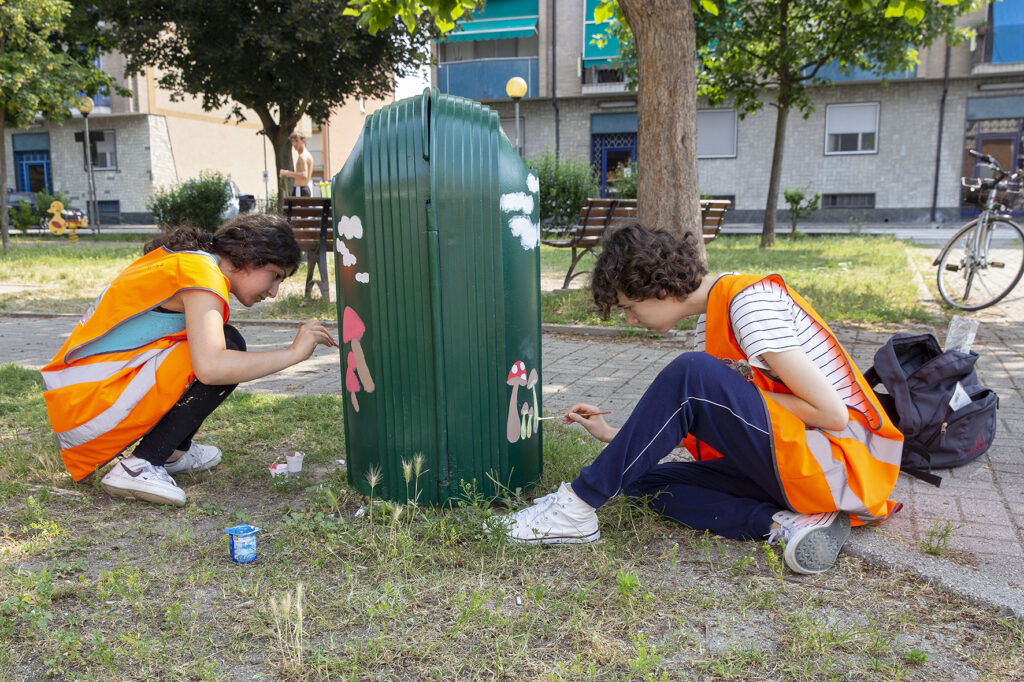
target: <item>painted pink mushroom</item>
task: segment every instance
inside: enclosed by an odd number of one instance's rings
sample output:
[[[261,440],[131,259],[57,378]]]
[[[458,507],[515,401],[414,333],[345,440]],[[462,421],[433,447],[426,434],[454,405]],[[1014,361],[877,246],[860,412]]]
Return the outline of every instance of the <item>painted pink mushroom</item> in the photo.
[[[356,395],[357,392],[361,390],[360,384],[355,372],[354,363],[354,353],[350,351],[347,356],[346,365],[346,389],[348,390],[354,409],[358,412],[360,408]]]
[[[343,314],[342,335],[343,343],[352,343],[352,350],[355,355],[355,368],[364,390],[371,393],[375,390],[375,385],[369,370],[360,342],[361,338],[365,332],[365,325],[357,313],[350,307],[346,307]]]
[[[518,387],[527,385],[527,374],[525,364],[521,361],[517,361],[513,365],[508,375],[506,383],[512,387],[512,393],[509,408],[507,426],[507,440],[512,443],[516,442],[521,436],[521,425],[520,418],[517,408],[517,401]]]

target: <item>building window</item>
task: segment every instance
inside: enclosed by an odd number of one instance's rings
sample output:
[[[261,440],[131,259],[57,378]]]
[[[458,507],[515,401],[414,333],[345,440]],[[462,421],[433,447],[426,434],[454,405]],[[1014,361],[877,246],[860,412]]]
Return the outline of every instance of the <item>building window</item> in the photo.
[[[875,194],[871,193],[847,193],[843,194],[822,194],[822,207],[828,209],[873,209],[875,206]]]
[[[697,117],[697,158],[735,158],[737,149],[737,119],[736,112],[731,109],[713,109],[709,110],[698,110]]]
[[[25,134],[12,134],[11,138],[13,149],[16,190],[34,192],[45,191],[52,192],[52,180],[48,133],[29,133]]]
[[[877,135],[879,111],[879,103],[827,105],[826,110],[826,154],[860,154],[877,152]]]
[[[100,131],[90,131],[90,149],[91,161],[93,170],[117,170],[115,130],[102,130]],[[75,133],[75,141],[81,143],[84,138],[84,133]],[[83,169],[87,166],[83,155]]]
[[[620,57],[620,46],[618,40],[615,36],[607,36],[610,24],[606,22],[599,24],[595,23],[594,18],[595,10],[602,0],[586,0],[583,4],[584,13],[583,22],[583,44],[582,65],[585,70],[597,66],[607,67]],[[599,36],[605,36],[604,44],[599,46],[595,39]]]

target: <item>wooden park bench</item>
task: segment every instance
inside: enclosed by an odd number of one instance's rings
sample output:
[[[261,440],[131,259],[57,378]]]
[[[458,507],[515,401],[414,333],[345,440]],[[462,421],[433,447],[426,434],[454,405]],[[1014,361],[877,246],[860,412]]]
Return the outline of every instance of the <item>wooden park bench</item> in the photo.
[[[285,197],[282,213],[290,224],[299,247],[306,253],[307,267],[307,274],[305,286],[305,298],[311,298],[312,285],[317,283],[324,301],[330,301],[329,282],[327,271],[327,254],[332,233],[331,212],[331,199],[316,197]],[[314,271],[319,268],[319,279],[314,280]]]
[[[559,248],[572,248],[571,263],[564,280],[562,289],[568,288],[570,282],[577,276],[586,272],[575,270],[580,261],[586,254],[595,252],[601,245],[608,231],[619,225],[636,220],[637,204],[635,199],[589,198],[581,209],[578,221],[563,234],[542,240],[544,244]],[[703,238],[705,245],[714,240],[720,232],[726,211],[732,203],[728,200],[710,199],[700,199]]]

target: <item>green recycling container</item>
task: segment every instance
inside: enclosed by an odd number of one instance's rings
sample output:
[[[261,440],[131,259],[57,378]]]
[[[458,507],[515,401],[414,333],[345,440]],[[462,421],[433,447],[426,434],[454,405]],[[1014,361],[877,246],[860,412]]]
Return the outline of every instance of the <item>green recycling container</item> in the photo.
[[[541,406],[541,361],[538,178],[523,162],[500,127],[498,115],[479,103],[428,89],[420,96],[398,101],[368,116],[352,153],[332,183],[332,206],[348,476],[354,488],[377,499],[426,504],[454,504],[528,487],[539,480],[542,471]]]

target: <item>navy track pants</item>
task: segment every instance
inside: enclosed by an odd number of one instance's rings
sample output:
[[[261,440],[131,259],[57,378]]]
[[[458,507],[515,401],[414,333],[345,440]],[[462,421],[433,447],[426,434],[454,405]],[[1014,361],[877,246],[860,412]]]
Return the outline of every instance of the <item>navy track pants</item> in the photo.
[[[706,530],[733,539],[765,539],[774,513],[787,507],[775,470],[767,409],[759,390],[721,360],[700,352],[680,355],[658,374],[614,439],[570,485],[579,497],[595,508],[621,493],[631,497],[648,497],[650,506],[661,514],[697,530]],[[722,458],[700,461],[658,463],[690,433],[722,454]]]
[[[163,466],[175,450],[187,451],[191,446],[193,437],[207,417],[230,395],[237,385],[207,385],[195,379],[175,404],[137,444],[132,454],[157,466]],[[226,348],[233,350],[246,351],[246,343],[239,331],[231,325],[225,324],[224,329]]]

